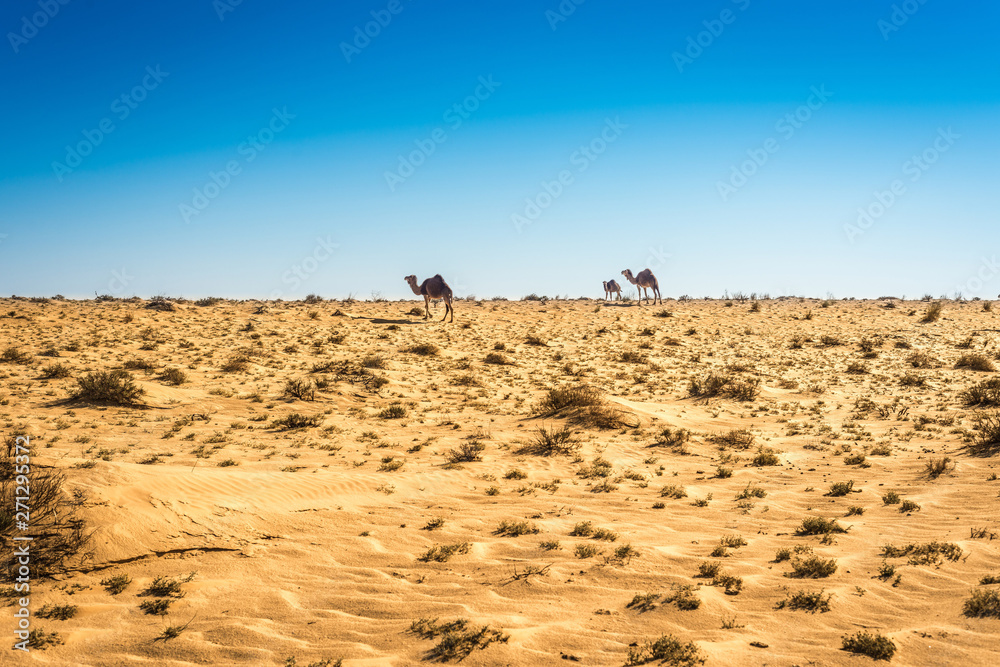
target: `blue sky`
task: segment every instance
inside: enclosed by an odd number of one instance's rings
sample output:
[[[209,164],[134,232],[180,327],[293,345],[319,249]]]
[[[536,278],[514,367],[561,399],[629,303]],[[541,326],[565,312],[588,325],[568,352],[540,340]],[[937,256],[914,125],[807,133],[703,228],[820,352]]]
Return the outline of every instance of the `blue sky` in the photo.
[[[1000,54],[995,32],[1000,6],[990,2],[809,2],[746,0],[687,2],[528,1],[438,2],[407,0],[338,3],[184,0],[168,3],[14,0],[0,8],[0,81],[7,132],[0,164],[0,294],[273,297],[410,296],[402,276],[443,274],[459,296],[594,295],[623,269],[653,268],[665,296],[720,296],[725,289],[814,296],[953,295],[991,297],[1000,291],[996,204]]]

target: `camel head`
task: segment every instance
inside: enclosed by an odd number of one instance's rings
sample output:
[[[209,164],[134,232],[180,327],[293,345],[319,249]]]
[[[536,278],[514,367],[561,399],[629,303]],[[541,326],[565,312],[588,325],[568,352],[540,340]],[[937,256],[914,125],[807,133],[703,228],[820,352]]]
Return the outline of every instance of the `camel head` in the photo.
[[[621,272],[623,276],[625,276],[630,282],[634,282],[634,278],[630,269],[626,269]]]
[[[408,283],[411,287],[415,287],[416,285],[416,276],[414,275],[410,275],[405,277],[404,276],[404,281]]]
[[[604,290],[607,291],[608,289],[608,283],[607,281],[603,281]]]

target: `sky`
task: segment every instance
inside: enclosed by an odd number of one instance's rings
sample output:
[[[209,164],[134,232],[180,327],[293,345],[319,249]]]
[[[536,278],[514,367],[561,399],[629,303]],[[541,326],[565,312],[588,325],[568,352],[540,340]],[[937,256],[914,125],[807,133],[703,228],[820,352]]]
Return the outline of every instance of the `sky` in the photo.
[[[603,296],[602,281],[650,267],[665,296],[720,297],[726,290],[815,297],[954,296],[993,298],[1000,290],[1000,237],[995,193],[1000,151],[1000,44],[995,35],[1000,2],[731,0],[640,2],[597,0],[357,1],[174,0],[168,3],[80,0],[8,0],[0,9],[0,118],[7,129],[0,157],[0,295],[274,298],[414,298],[402,277],[442,274],[458,297]]]

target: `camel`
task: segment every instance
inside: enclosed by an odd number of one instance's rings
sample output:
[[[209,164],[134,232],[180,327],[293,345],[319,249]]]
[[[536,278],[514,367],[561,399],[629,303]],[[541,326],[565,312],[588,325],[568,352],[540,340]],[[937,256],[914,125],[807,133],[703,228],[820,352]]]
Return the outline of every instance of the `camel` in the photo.
[[[657,304],[655,299],[659,298],[662,306],[662,298],[659,291],[658,282],[656,278],[648,268],[641,271],[637,276],[633,276],[631,270],[627,269],[621,272],[630,283],[637,286],[638,296],[637,303],[641,308],[642,294],[645,293],[648,302],[648,288],[652,289],[654,294],[653,305]]]
[[[609,281],[605,281],[604,283],[605,296],[605,300],[609,300],[609,295],[617,293],[617,300],[621,300],[621,286],[614,280]]]
[[[410,275],[404,278],[416,295],[423,296],[425,301],[425,315],[424,319],[430,319],[430,313],[429,307],[431,299],[441,299],[445,302],[446,310],[444,315],[441,321],[445,321],[450,311],[451,315],[450,323],[454,321],[454,313],[452,303],[453,292],[439,273],[431,278],[425,280],[418,287],[416,276]]]

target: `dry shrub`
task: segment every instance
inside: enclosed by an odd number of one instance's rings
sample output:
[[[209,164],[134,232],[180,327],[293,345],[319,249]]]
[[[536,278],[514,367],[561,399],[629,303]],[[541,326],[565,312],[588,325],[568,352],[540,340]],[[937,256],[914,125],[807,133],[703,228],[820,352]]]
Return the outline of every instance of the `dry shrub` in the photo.
[[[136,384],[131,374],[120,369],[112,371],[95,371],[77,379],[78,387],[76,392],[72,395],[72,399],[90,403],[123,406],[131,406],[139,404],[139,398],[146,392]]]
[[[41,579],[65,571],[71,566],[90,557],[88,548],[92,533],[87,531],[84,520],[78,516],[80,501],[64,492],[65,475],[57,470],[32,465],[27,473],[15,474],[15,449],[8,455],[0,460],[0,502],[5,511],[0,511],[0,546],[4,555],[6,572],[10,581],[14,579],[18,563],[14,552],[17,547],[29,544],[32,575]],[[30,490],[30,519],[27,530],[19,530],[14,511],[18,489],[26,482]],[[14,536],[34,538],[29,542],[14,542]]]
[[[551,417],[558,416],[567,418],[570,422],[593,428],[614,429],[639,426],[639,421],[637,416],[609,403],[598,389],[585,385],[574,385],[549,389],[536,410],[534,417]]]

